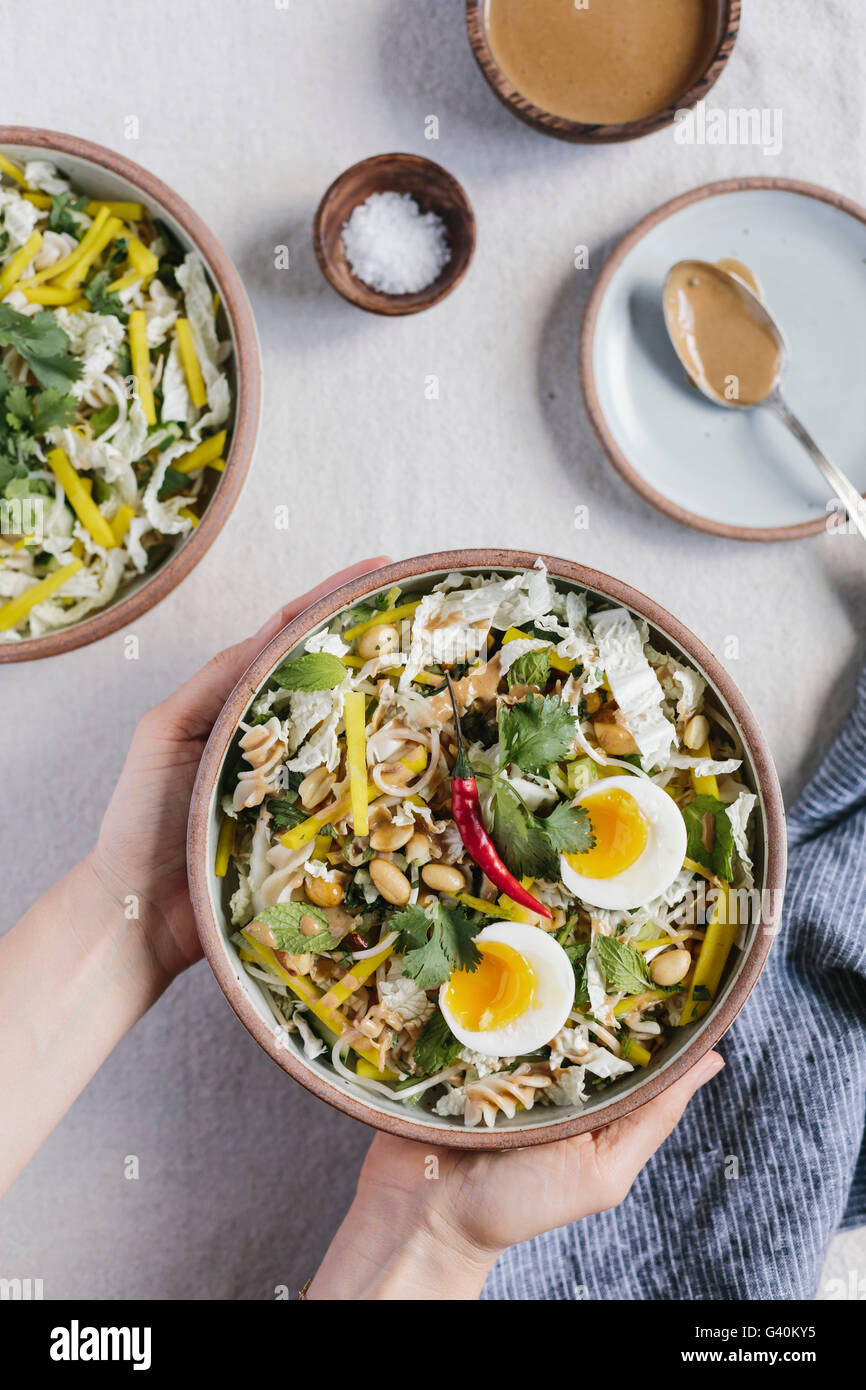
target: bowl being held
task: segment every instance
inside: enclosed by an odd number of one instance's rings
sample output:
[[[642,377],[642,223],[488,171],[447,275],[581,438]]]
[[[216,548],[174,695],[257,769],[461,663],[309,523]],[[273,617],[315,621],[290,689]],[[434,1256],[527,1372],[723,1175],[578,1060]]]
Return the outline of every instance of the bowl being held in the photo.
[[[313,605],[278,634],[246,672],[218,718],[200,766],[188,825],[189,884],[204,951],[231,1006],[253,1037],[292,1077],[340,1110],[377,1128],[428,1143],[445,1143],[463,1149],[510,1148],[543,1143],[599,1127],[635,1110],[680,1077],[727,1030],[757,980],[771,943],[785,877],[783,814],[778,782],[766,744],[739,690],[712,655],[684,625],[634,588],[573,562],[509,549],[439,552],[373,571]],[[692,806],[688,855],[699,855],[702,865],[687,860],[670,903],[675,912],[654,906],[633,933],[625,914],[590,906],[602,900],[585,877],[576,906],[561,883],[540,881],[528,885],[551,919],[525,915],[503,895],[497,900],[466,860],[459,836],[450,824],[447,777],[454,776],[454,730],[434,702],[447,699],[437,670],[435,633],[443,631],[445,613],[469,595],[481,644],[493,657],[474,661],[470,653],[457,686],[465,739],[478,774],[484,799],[497,765],[484,762],[485,734],[479,728],[487,698],[500,744],[507,744],[508,799],[532,799],[543,822],[545,796],[551,786],[560,816],[580,821],[585,800],[596,832],[601,824],[590,793],[622,794],[621,782],[641,792],[648,829],[669,840],[666,815],[657,819],[654,804],[666,784],[685,806],[695,792],[706,799]],[[447,931],[474,935],[478,944],[501,938],[496,951],[521,953],[520,934],[511,925],[528,923],[545,948],[526,953],[542,993],[564,952],[575,971],[574,1005],[564,1003],[568,1021],[559,1036],[566,1054],[558,1060],[532,1038],[529,1053],[488,1062],[470,1047],[468,1062],[440,1020],[467,1026],[460,1000],[452,992],[457,977],[476,978],[471,970],[459,970],[459,951],[446,972],[419,976],[419,956],[407,962],[409,949],[426,943],[396,934],[417,932],[419,911],[437,916],[443,906],[445,955],[456,949]],[[341,691],[366,689],[366,681],[389,715],[392,694],[399,701],[402,691],[401,739],[433,725],[439,730],[428,754],[377,746],[397,727],[374,714],[374,704],[360,714],[367,727],[371,805],[389,811],[379,831],[400,831],[406,806],[387,794],[379,801],[383,776],[404,781],[416,830],[419,815],[439,847],[438,876],[419,874],[404,831],[393,841],[378,838],[372,861],[362,837],[343,833],[350,819],[350,783],[341,781],[323,800],[300,776],[342,778],[317,770],[325,755],[306,758],[304,733],[291,740],[299,771],[286,784],[279,769],[288,761],[281,714],[306,723],[323,748],[332,735],[342,739],[343,717],[336,705],[306,689],[328,670]],[[751,810],[752,889],[744,876],[746,907],[739,914],[708,909],[695,928],[677,925],[680,900],[696,900],[700,883],[719,883],[719,862],[705,857],[702,815],[728,815],[712,792],[727,796]],[[655,783],[628,749],[612,693],[621,675],[619,655],[636,641],[652,685],[654,671],[664,693],[662,708],[684,728]],[[415,1034],[408,1025],[405,1036],[413,1047],[429,1026],[442,1036],[426,1036],[425,1048],[438,1062],[430,1074],[441,1076],[420,1104],[409,1106],[398,1098],[388,1066],[401,1064],[388,1049],[404,1037],[387,1001],[403,992],[417,1000],[419,984],[428,991],[424,1009],[417,1013]],[[356,922],[369,936],[338,930],[351,957],[332,969],[315,934],[337,919],[311,904],[325,904],[329,884],[349,877],[366,902],[380,901],[371,937],[363,909]],[[526,752],[514,751],[522,722],[568,723],[566,743],[578,742],[542,775]],[[303,957],[304,942],[267,936],[275,918],[249,906],[268,877],[267,901],[293,905],[276,913],[295,922],[313,949]],[[599,659],[583,665],[571,643],[587,614],[591,641],[597,643]],[[708,721],[738,756],[721,762],[710,757],[704,723]],[[633,1011],[662,1007],[667,1031],[634,1029]],[[397,650],[386,630],[411,621],[410,645]],[[229,844],[240,825],[238,873],[226,872]],[[290,856],[314,834],[316,863],[311,849],[300,868]],[[676,947],[692,952],[687,975],[674,969]],[[569,1076],[573,1104],[562,1081],[579,1051],[584,1071]],[[485,694],[483,671],[495,665],[497,695]],[[731,883],[739,883],[741,863],[732,850],[727,856]],[[492,594],[497,604],[495,621],[478,617]],[[593,977],[586,952],[593,951],[606,974]],[[522,660],[505,692],[499,674]],[[451,883],[454,865],[466,876],[466,892]],[[376,1050],[382,1021],[397,1030]],[[405,1086],[419,1085],[413,1052]],[[300,1025],[282,1003],[301,1001]],[[276,835],[270,817],[285,816],[287,829]],[[287,981],[282,1001],[269,985],[275,979]],[[732,837],[720,820],[720,854]],[[738,785],[731,789],[713,784],[715,774]],[[482,966],[489,976],[489,946],[482,949]],[[615,972],[637,970],[635,983]],[[669,944],[667,930],[687,933]],[[545,673],[533,668],[541,650]],[[496,631],[490,646],[485,646],[491,622]],[[384,871],[364,870],[378,859]],[[688,703],[708,714],[689,715]],[[718,887],[718,902],[732,900]],[[548,994],[538,1002],[558,1006]],[[403,663],[403,685],[394,663]],[[315,808],[325,807],[327,826]]]

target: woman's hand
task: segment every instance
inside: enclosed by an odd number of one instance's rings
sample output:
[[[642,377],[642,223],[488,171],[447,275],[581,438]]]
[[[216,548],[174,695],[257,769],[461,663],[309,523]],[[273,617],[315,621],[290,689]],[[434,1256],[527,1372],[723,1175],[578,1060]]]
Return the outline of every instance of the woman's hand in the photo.
[[[670,1088],[628,1116],[600,1130],[538,1147],[501,1152],[464,1154],[460,1151],[424,1145],[380,1134],[373,1141],[361,1172],[357,1195],[309,1291],[309,1297],[327,1299],[475,1299],[496,1259],[509,1246],[621,1203],[641,1168],[675,1127],[694,1092],[721,1069],[724,1060],[712,1051]]]
[[[221,652],[171,696],[145,714],[137,726],[124,766],[104,818],[96,847],[86,862],[111,897],[123,904],[132,896],[158,971],[166,983],[201,955],[187,886],[186,863],[186,830],[192,787],[207,738],[223,704],[248,664],[277,632],[323,594],[387,562],[387,557],[376,557],[347,568],[277,611],[254,636]]]

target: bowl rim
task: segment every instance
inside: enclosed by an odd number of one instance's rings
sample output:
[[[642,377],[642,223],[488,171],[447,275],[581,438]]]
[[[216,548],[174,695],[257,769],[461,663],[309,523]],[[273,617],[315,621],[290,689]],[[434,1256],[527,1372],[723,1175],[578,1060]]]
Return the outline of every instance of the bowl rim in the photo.
[[[0,124],[0,147],[31,146],[52,153],[79,158],[121,177],[167,211],[205,261],[224,308],[234,341],[236,383],[232,440],[226,456],[226,466],[199,523],[161,567],[129,593],[73,625],[41,636],[0,644],[0,663],[33,660],[61,654],[94,642],[139,619],[164,598],[193,570],[223,529],[239,497],[252,461],[261,412],[262,374],[260,348],[251,306],[237,270],[217,238],[193,209],[166,183],[126,156],[84,138],[47,129]]]
[[[734,681],[700,639],[657,602],[626,583],[580,563],[531,551],[508,549],[467,549],[435,552],[393,563],[354,579],[313,603],[272,638],[242,675],[217,718],[203,753],[191,798],[187,842],[187,864],[190,894],[202,948],[225,998],[252,1037],[285,1072],[342,1113],[385,1132],[431,1145],[471,1150],[504,1150],[543,1144],[598,1129],[629,1114],[667,1089],[717,1043],[736,1017],[758,979],[774,939],[785,879],[786,845],[782,796],[770,751],[755,718]],[[755,933],[739,972],[716,1009],[708,1013],[703,1027],[683,1051],[628,1095],[613,1101],[601,1111],[522,1129],[432,1128],[409,1118],[376,1111],[360,1100],[343,1093],[322,1074],[305,1065],[292,1049],[279,1046],[273,1030],[257,1012],[230,966],[223,935],[212,906],[208,854],[210,804],[225,757],[243,713],[277,662],[319,624],[378,589],[433,574],[468,569],[531,569],[540,557],[553,579],[562,578],[599,592],[635,611],[663,632],[716,686],[737,720],[753,766],[763,812],[767,846],[764,885],[774,909]]]
[[[448,297],[465,277],[473,260],[477,236],[477,225],[473,207],[463,185],[448,169],[428,157],[401,151],[392,151],[366,157],[345,169],[329,184],[318,205],[313,220],[313,246],[320,270],[331,287],[348,303],[369,313],[391,317],[407,316],[434,307]],[[367,287],[369,295],[376,297],[374,301],[349,292],[339,281],[325,246],[322,228],[325,216],[344,182],[358,171],[385,168],[395,161],[412,165],[418,170],[431,169],[452,188],[468,235],[468,248],[463,266],[451,272],[445,267],[442,274],[425,289],[405,296],[393,295]]]
[[[742,0],[720,0],[719,33],[702,73],[675,102],[648,116],[632,121],[612,123],[587,123],[556,115],[537,106],[522,95],[498,64],[487,39],[484,13],[489,0],[466,0],[466,25],[472,52],[487,82],[501,102],[518,118],[535,129],[561,140],[579,143],[612,143],[644,137],[674,123],[677,111],[691,109],[710,92],[729,61],[738,37],[741,18]]]
[[[866,208],[843,195],[811,182],[775,176],[746,176],[721,180],[698,186],[663,203],[640,219],[617,243],[602,268],[588,298],[580,331],[578,351],[578,375],[589,420],[607,458],[630,487],[655,508],[682,524],[713,535],[741,541],[787,541],[820,534],[827,529],[827,516],[786,526],[750,527],[718,522],[687,509],[660,492],[634,467],[616,441],[603,411],[596,383],[594,365],[594,344],[599,315],[611,281],[632,249],[659,224],[694,203],[730,193],[763,190],[790,192],[822,202],[839,209],[866,225]]]

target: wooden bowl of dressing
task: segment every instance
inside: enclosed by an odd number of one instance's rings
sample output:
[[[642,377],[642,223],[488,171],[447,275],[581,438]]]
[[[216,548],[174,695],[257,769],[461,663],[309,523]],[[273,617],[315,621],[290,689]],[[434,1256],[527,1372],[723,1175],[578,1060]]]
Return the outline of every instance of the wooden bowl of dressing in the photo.
[[[562,140],[595,143],[623,141],[646,135],[673,123],[678,112],[694,107],[713,87],[730,57],[739,31],[741,0],[603,0],[531,0],[466,0],[467,28],[474,56],[493,91],[516,116],[536,129]]]

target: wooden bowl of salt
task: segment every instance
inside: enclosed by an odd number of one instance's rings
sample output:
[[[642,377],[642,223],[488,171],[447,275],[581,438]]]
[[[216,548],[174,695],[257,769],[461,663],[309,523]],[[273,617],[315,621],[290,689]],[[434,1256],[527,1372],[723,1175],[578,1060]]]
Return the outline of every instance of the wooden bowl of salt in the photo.
[[[323,275],[343,298],[366,311],[388,316],[411,315],[441,302],[465,276],[475,247],[475,217],[466,193],[457,180],[442,167],[423,157],[398,152],[373,156],[347,169],[333,182],[322,199],[314,219],[314,248]]]

